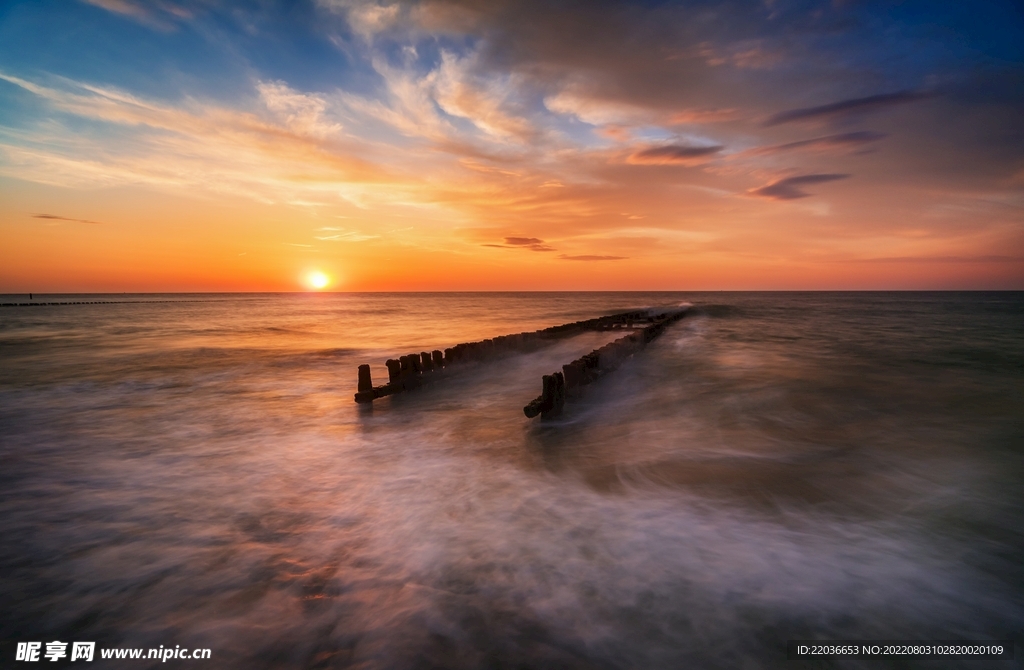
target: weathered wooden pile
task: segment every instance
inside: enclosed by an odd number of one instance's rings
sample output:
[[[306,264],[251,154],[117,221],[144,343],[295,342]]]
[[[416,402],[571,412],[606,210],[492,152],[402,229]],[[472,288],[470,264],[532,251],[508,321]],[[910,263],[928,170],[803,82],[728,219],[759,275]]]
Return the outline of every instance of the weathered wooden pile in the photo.
[[[585,331],[626,330],[636,331],[570,364],[574,366],[585,359],[593,362],[581,366],[579,375],[572,377],[574,386],[580,383],[587,383],[610,369],[611,361],[618,355],[630,355],[659,334],[665,326],[681,317],[683,312],[660,312],[653,315],[646,310],[619,313],[550,327],[540,330],[507,335],[485,340],[458,344],[450,348],[410,354],[386,361],[389,378],[388,384],[373,386],[369,364],[358,366],[358,385],[354,400],[358,403],[369,403],[376,399],[417,388],[426,383],[444,376],[446,371],[467,363],[487,361],[514,353],[530,352],[561,339],[573,336]],[[544,377],[545,393],[527,408],[539,402],[537,412],[547,416],[558,413],[564,403],[565,375],[560,372],[556,374],[558,381],[549,381],[549,376]],[[561,385],[561,396],[554,385]],[[629,340],[629,345],[618,345]],[[588,381],[578,382],[585,377]]]
[[[582,386],[589,384],[617,368],[626,359],[642,349],[661,334],[667,326],[684,317],[688,310],[679,309],[648,316],[649,324],[632,333],[607,344],[563,366],[562,370],[542,377],[542,394],[524,407],[524,413],[529,419],[539,415],[543,418],[551,418],[559,415],[562,411],[567,398],[576,396]]]

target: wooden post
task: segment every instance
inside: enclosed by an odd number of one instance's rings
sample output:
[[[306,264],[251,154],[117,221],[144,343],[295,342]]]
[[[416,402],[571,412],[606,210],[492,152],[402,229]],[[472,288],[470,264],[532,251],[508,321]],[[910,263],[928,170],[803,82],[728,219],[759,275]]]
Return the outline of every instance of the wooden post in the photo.
[[[414,356],[408,355],[400,357],[401,373],[401,384],[406,390],[418,387],[418,374],[412,360]]]
[[[541,414],[548,416],[554,406],[555,386],[555,375],[544,375],[542,378],[542,395],[524,407],[524,413],[529,419]]]
[[[399,360],[395,359],[388,359],[386,363],[389,375],[389,383],[396,384],[400,381],[401,375],[401,364]]]
[[[444,358],[443,353],[439,350],[433,350],[431,354],[433,363],[435,369],[439,369],[444,367]]]
[[[367,363],[358,367],[358,381],[357,392],[355,395],[356,402],[361,403],[371,402],[374,398],[370,367]]]
[[[559,416],[562,412],[565,402],[565,384],[562,372],[557,372],[550,376],[550,408],[546,411],[542,411],[542,418],[553,418]]]
[[[543,418],[552,418],[558,416],[562,411],[565,401],[565,382],[562,372],[557,372],[552,375],[543,375],[542,380],[542,395],[524,407],[524,413],[530,419],[540,414]]]
[[[582,376],[580,367],[577,361],[574,361],[568,364],[562,366],[562,370],[565,386],[567,392],[577,388],[580,384]]]
[[[372,390],[371,368],[367,363],[362,365],[358,366],[358,391],[363,392]]]

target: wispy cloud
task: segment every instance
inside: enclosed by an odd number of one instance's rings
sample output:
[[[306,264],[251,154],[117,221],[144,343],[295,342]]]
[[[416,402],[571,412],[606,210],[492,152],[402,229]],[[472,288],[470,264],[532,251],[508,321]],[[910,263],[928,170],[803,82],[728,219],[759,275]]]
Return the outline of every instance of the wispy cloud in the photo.
[[[378,239],[380,235],[368,235],[352,231],[348,232],[325,236],[315,236],[315,239],[322,241],[337,241],[356,242],[374,239]]]
[[[50,214],[35,214],[31,217],[39,219],[63,221],[92,224],[100,224],[101,222],[89,220],[64,217]]]
[[[799,199],[812,195],[802,190],[800,187],[849,178],[849,174],[809,174],[785,178],[749,191],[750,194],[775,200],[788,200]]]
[[[877,142],[885,138],[887,134],[867,131],[852,132],[825,136],[782,144],[755,148],[745,153],[752,155],[763,155],[800,150],[825,150],[858,148],[871,143]]]
[[[148,183],[160,187],[192,187],[243,194],[261,200],[296,201],[298,193],[306,193],[313,202],[321,192],[347,184],[388,184],[389,197],[393,197],[398,179],[385,168],[360,156],[375,151],[365,140],[326,138],[338,128],[324,119],[320,96],[298,94],[277,82],[260,86],[263,99],[276,119],[261,117],[258,110],[239,111],[191,100],[178,105],[141,98],[116,89],[58,78],[54,85],[44,85],[0,72],[0,78],[39,96],[57,112],[108,124],[106,128],[88,133],[61,132],[60,119],[55,119],[44,129],[22,131],[18,144],[0,137],[0,147],[8,157],[0,171],[27,179],[66,186],[88,186]]]
[[[624,260],[628,258],[623,256],[603,255],[559,255],[558,258],[563,260],[582,261],[605,261]]]
[[[985,254],[987,255],[961,256],[954,255],[944,256],[905,256],[877,257],[851,260],[850,262],[879,263],[1024,263],[1024,256],[1017,256]]]
[[[328,104],[323,95],[298,93],[282,81],[261,82],[257,82],[257,89],[268,109],[278,114],[286,127],[299,134],[311,135],[320,138],[325,138],[336,134],[342,130],[341,123],[326,121],[325,116]]]
[[[514,112],[515,104],[512,99],[516,93],[515,84],[507,79],[474,77],[473,73],[475,57],[459,58],[451,53],[443,52],[441,63],[436,71],[433,96],[440,108],[450,115],[468,120],[487,134],[495,138],[528,140],[537,135],[537,131],[521,112]]]
[[[657,119],[658,113],[647,107],[626,101],[611,99],[591,93],[581,86],[572,85],[559,92],[544,99],[544,104],[547,109],[555,113],[574,116],[583,122],[596,126],[628,126],[649,123]]]
[[[915,102],[929,98],[932,94],[914,91],[901,91],[897,92],[844,100],[834,103],[812,107],[794,109],[778,113],[768,118],[763,124],[765,127],[794,122],[841,118],[854,114],[878,111],[883,109]]]
[[[542,244],[543,240],[537,238],[527,237],[505,237],[504,239],[506,244],[511,245],[524,246]]]
[[[546,252],[557,250],[544,243],[544,240],[532,237],[504,237],[504,244],[498,244],[488,243],[481,246],[496,248],[522,248],[534,251]]]
[[[318,0],[318,4],[331,11],[344,15],[353,31],[367,41],[372,40],[375,36],[393,26],[399,20],[401,7],[398,3],[392,4],[382,4],[372,0]]]
[[[82,0],[88,4],[96,6],[116,14],[129,18],[149,27],[166,32],[174,29],[176,20],[188,19],[193,16],[191,11],[169,0],[145,3],[132,0]]]
[[[650,147],[631,154],[627,159],[627,163],[649,165],[690,165],[705,161],[724,149],[722,145],[702,146],[695,146],[675,144]]]
[[[707,64],[713,66],[730,65],[737,68],[761,70],[773,68],[783,60],[782,52],[767,49],[758,41],[751,41],[747,40],[733,43],[723,47],[716,47],[707,43],[700,44],[696,53],[704,59]]]
[[[717,123],[735,120],[742,117],[741,111],[735,108],[725,108],[721,109],[707,108],[698,108],[694,109],[688,109],[673,113],[669,116],[668,123],[672,125]]]

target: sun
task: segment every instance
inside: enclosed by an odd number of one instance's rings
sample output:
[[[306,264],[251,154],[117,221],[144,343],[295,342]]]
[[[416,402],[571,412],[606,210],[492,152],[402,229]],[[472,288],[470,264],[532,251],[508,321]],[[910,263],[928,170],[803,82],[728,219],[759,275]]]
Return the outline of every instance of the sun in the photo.
[[[330,278],[323,272],[316,270],[308,273],[305,278],[305,282],[310,288],[318,290],[325,288],[330,284]]]

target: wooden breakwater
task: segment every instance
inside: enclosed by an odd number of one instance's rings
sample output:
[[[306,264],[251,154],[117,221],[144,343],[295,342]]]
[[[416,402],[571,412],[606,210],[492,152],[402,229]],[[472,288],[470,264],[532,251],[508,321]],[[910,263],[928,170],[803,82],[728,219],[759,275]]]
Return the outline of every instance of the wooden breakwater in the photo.
[[[355,398],[356,403],[369,403],[376,399],[418,388],[425,383],[443,377],[446,371],[471,362],[484,362],[511,354],[534,351],[550,343],[587,331],[611,331],[634,328],[636,324],[647,324],[651,317],[647,311],[635,310],[560,325],[534,331],[506,335],[474,342],[461,343],[445,349],[410,354],[386,361],[389,379],[387,384],[374,386],[369,364],[358,366],[358,383]]]
[[[577,395],[580,388],[617,369],[622,362],[639,351],[665,331],[668,326],[688,314],[685,308],[650,315],[648,324],[641,326],[638,330],[605,345],[563,366],[561,370],[542,377],[542,393],[522,409],[529,419],[539,415],[543,418],[550,418],[560,415],[568,398]]]

